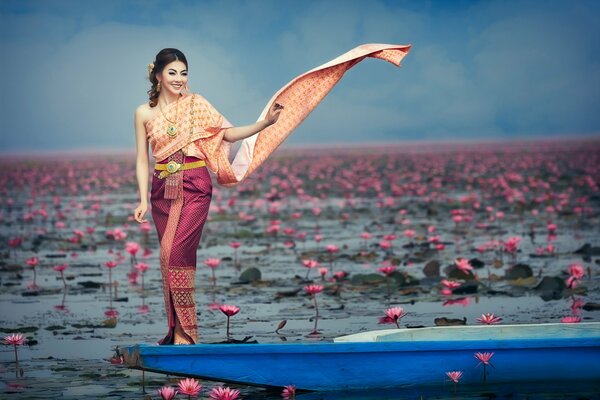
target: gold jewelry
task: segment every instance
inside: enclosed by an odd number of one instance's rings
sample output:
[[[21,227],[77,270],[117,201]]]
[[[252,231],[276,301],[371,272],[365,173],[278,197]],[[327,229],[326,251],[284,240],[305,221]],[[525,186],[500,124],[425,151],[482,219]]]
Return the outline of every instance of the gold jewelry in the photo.
[[[177,102],[176,107],[176,114],[175,121],[170,121],[164,113],[160,101],[159,102],[159,107],[162,114],[166,120],[170,123],[166,131],[169,136],[169,137],[173,138],[177,136],[177,129],[175,125],[175,124],[178,120],[179,98],[175,101]]]
[[[157,92],[160,92],[161,88],[161,82],[159,81],[157,85]]]

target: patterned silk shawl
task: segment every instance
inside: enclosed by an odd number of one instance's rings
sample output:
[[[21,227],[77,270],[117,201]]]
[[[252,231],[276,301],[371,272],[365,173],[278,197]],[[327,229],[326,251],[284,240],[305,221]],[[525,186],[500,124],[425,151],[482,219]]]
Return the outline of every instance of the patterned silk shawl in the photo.
[[[180,103],[177,127],[179,134],[173,140],[166,135],[167,122],[164,116],[160,114],[147,122],[146,127],[153,154],[156,160],[162,160],[188,144],[191,141],[203,155],[209,169],[216,174],[218,184],[228,187],[239,184],[267,159],[270,155],[312,111],[337,83],[343,76],[345,72],[367,57],[379,58],[398,66],[410,50],[411,45],[365,44],[355,48],[344,54],[293,79],[286,85],[276,92],[264,108],[257,121],[263,120],[274,102],[285,105],[277,122],[257,134],[243,140],[232,162],[228,161],[232,144],[222,139],[225,129],[232,126],[208,101],[198,94],[190,94],[164,108],[164,112],[171,121],[176,119],[176,103]],[[191,102],[194,107],[194,114],[190,114]]]

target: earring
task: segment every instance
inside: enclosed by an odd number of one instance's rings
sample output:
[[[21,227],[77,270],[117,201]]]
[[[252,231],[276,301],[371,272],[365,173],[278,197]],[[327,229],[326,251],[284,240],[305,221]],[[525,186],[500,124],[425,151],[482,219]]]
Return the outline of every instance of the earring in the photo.
[[[161,82],[159,81],[157,85],[157,92],[160,92],[161,88]]]

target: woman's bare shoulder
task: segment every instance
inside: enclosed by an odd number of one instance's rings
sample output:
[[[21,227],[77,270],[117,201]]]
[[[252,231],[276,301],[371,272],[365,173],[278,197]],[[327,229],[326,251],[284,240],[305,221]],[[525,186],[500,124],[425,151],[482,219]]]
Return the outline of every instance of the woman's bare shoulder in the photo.
[[[138,118],[145,124],[147,120],[151,119],[154,110],[152,109],[148,103],[143,103],[136,108],[135,113],[136,117]]]

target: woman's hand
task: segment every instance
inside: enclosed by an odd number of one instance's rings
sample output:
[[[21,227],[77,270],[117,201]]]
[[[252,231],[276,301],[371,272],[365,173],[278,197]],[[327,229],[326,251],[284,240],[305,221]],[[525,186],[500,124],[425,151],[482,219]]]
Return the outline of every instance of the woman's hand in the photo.
[[[142,219],[146,213],[148,208],[148,207],[147,203],[144,203],[142,201],[134,211],[134,218],[136,222],[141,223],[148,222],[148,220],[144,219]]]
[[[280,103],[274,103],[270,109],[267,114],[266,119],[269,125],[276,123],[282,110],[283,110],[284,106],[279,104]]]

